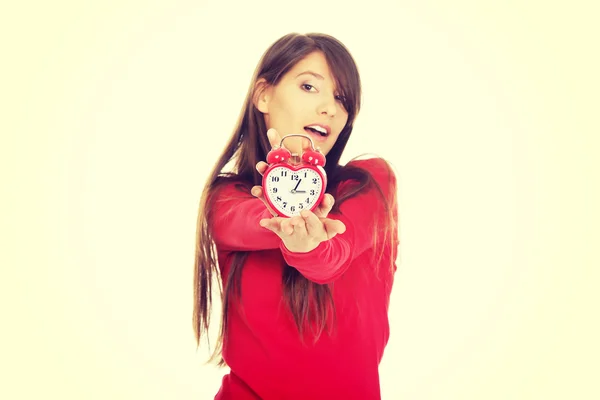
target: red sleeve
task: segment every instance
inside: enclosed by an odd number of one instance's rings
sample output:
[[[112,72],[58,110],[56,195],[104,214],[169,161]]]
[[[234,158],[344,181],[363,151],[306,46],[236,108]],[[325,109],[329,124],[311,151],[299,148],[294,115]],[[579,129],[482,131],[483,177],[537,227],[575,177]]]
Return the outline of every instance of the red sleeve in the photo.
[[[294,253],[288,250],[281,241],[280,248],[287,263],[294,267],[308,279],[317,283],[323,284],[332,282],[342,275],[356,258],[374,245],[373,241],[376,227],[375,218],[385,221],[385,209],[380,195],[374,187],[345,201],[339,207],[340,213],[330,213],[328,218],[339,220],[345,224],[346,231],[329,240],[320,243],[318,247],[308,253]],[[390,199],[392,194],[396,191],[396,179],[392,171],[382,159],[370,159],[356,162],[358,166],[369,171],[380,186],[386,199]],[[392,246],[397,244],[397,229],[395,229],[393,237],[395,242]],[[394,209],[393,216],[397,220],[397,213]]]
[[[216,189],[210,210],[210,225],[212,236],[216,246],[221,250],[228,251],[249,251],[279,248],[281,240],[276,234],[260,226],[259,221],[264,218],[270,218],[271,214],[261,200],[237,188],[234,183],[228,183]]]

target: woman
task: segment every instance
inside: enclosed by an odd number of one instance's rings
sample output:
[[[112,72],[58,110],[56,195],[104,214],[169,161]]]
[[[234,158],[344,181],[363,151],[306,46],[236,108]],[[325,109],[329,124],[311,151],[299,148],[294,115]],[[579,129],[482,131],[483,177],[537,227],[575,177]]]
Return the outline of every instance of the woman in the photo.
[[[197,343],[208,331],[212,294],[212,280],[217,279],[222,294],[223,310],[219,342],[212,359],[222,355],[219,364],[231,367],[214,399],[380,399],[378,368],[389,336],[387,311],[393,280],[398,242],[395,176],[385,161],[379,158],[352,161],[343,167],[339,163],[360,107],[361,89],[359,75],[352,56],[338,40],[325,34],[289,34],[276,41],[263,55],[255,72],[236,128],[205,186],[199,209],[194,284],[194,327]],[[267,152],[285,136],[292,133],[308,135],[326,156],[327,193],[319,207],[292,218],[276,217],[265,201],[260,185]],[[300,154],[309,140],[291,136],[283,145],[294,154]]]

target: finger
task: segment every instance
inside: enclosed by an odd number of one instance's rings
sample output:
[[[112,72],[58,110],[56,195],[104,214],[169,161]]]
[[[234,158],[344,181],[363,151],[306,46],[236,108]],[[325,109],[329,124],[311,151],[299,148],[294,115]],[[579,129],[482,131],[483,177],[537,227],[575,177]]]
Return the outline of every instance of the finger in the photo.
[[[328,194],[325,194],[322,201],[319,205],[315,210],[315,214],[320,218],[326,218],[333,207],[335,201],[334,197],[330,194],[326,193]]]
[[[302,138],[302,149],[303,153],[306,151],[311,151],[313,150],[312,143],[310,139],[306,137]]]
[[[327,240],[331,239],[337,235],[337,234],[341,234],[345,232],[346,228],[344,223],[338,220],[328,219],[324,219],[322,220],[323,226],[324,226],[327,233]]]
[[[276,233],[280,230],[279,229],[280,224],[273,218],[269,219],[262,219],[259,221],[259,225]]]
[[[261,186],[253,186],[251,190],[251,194],[261,200],[270,213],[274,216],[278,216],[277,212],[273,209],[265,199],[263,190]]]
[[[251,192],[252,195],[259,198],[263,198],[263,192],[262,187],[257,185],[252,187]]]
[[[297,235],[307,236],[307,230],[306,223],[303,217],[301,216],[296,216],[292,218],[290,222],[293,227],[294,231],[293,233]]]
[[[301,214],[305,222],[307,234],[311,236],[318,236],[319,233],[323,233],[324,229],[323,224],[317,215],[309,210],[304,210]]]
[[[270,230],[275,233],[281,237],[282,235],[281,227],[282,219],[281,217],[275,217],[271,218],[260,219],[259,223],[260,226]]]
[[[256,168],[257,170],[261,175],[262,176],[268,167],[268,165],[266,162],[262,161],[261,161],[256,164]]]
[[[294,227],[292,224],[292,219],[288,218],[286,219],[282,219],[280,226],[280,228],[281,232],[285,235],[291,235],[294,231]]]
[[[279,134],[276,129],[272,128],[267,131],[267,136],[269,140],[271,147],[280,146],[281,142],[281,138]],[[281,147],[285,147],[282,144]]]

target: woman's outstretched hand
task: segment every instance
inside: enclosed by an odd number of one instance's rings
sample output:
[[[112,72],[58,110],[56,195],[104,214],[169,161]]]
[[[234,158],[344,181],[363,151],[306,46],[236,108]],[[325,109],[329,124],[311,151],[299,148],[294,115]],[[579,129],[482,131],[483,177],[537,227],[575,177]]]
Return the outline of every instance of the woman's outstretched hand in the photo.
[[[278,235],[282,240],[287,249],[292,252],[303,253],[314,250],[321,242],[332,239],[338,234],[344,233],[346,228],[344,224],[340,221],[327,218],[318,218],[315,213],[308,210],[303,210],[299,216],[295,216],[291,218],[275,217],[268,219],[261,219],[260,225],[270,230]]]
[[[323,241],[328,240],[339,234],[345,232],[345,225],[340,221],[327,218],[328,215],[332,208],[335,201],[331,194],[325,194],[322,201],[313,212],[306,210],[302,211],[300,215],[289,218],[279,217],[275,211],[271,208],[266,200],[261,186],[254,186],[251,191],[252,195],[260,199],[270,211],[273,217],[269,219],[261,219],[260,225],[276,233],[283,241],[287,249],[293,252],[308,252],[314,249]],[[279,135],[275,129],[270,129],[267,133],[271,145],[279,144],[281,140]],[[268,167],[267,163],[260,161],[256,166],[258,172],[262,175]]]

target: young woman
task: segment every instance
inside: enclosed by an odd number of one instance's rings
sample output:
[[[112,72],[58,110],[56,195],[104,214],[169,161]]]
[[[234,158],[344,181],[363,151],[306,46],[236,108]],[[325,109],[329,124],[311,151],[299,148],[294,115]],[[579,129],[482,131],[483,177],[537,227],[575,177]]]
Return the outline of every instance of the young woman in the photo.
[[[354,160],[343,166],[338,163],[350,136],[360,107],[361,87],[357,68],[348,50],[335,38],[322,34],[289,34],[276,41],[263,55],[255,72],[236,128],[210,175],[203,192],[199,210],[195,264],[193,324],[198,345],[202,335],[206,335],[210,320],[213,278],[219,283],[223,308],[220,340],[211,358],[221,357],[219,364],[231,367],[214,399],[311,399],[380,399],[378,368],[389,336],[387,311],[395,271],[398,242],[396,194],[396,179],[389,165],[380,158]],[[287,134],[308,135],[326,156],[327,193],[314,212],[304,210],[301,215],[290,218],[276,217],[265,200],[261,187],[267,153]],[[310,141],[301,137],[289,137],[283,145],[294,154],[300,154]]]

